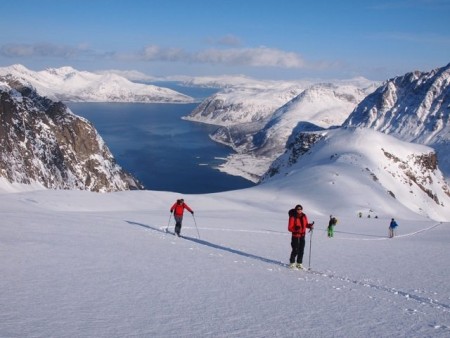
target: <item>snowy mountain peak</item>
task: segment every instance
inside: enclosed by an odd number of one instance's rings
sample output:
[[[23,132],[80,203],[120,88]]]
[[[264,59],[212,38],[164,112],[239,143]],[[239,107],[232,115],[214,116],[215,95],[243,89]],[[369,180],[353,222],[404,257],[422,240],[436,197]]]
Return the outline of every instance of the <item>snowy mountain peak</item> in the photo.
[[[64,66],[66,67],[54,68],[48,68],[44,71],[42,72],[46,72],[53,75],[65,77],[68,75],[78,72],[74,68],[69,66]]]
[[[362,101],[343,124],[345,126],[360,126],[367,127],[397,136],[407,141],[432,144],[440,134],[448,134],[449,126],[450,86],[450,64],[445,67],[434,70],[428,73],[416,72],[409,73],[403,76],[391,79]]]
[[[11,72],[16,72],[24,74],[29,74],[32,72],[29,69],[24,66],[20,64],[14,64],[14,65],[4,68],[7,69],[11,70]]]
[[[369,128],[393,135],[403,140],[432,146],[437,152],[441,169],[448,178],[450,174],[450,160],[448,155],[450,150],[450,65],[427,72],[413,72],[389,80],[361,102],[349,116],[342,126],[355,126]]]

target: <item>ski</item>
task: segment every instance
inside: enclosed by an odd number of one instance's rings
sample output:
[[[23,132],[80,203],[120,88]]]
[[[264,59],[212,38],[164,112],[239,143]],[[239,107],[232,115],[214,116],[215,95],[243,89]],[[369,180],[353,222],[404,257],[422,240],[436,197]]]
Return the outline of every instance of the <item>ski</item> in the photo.
[[[285,264],[285,265],[289,270],[298,271],[303,271],[310,272],[312,271],[310,267],[305,267],[299,268],[296,266],[292,266],[289,264]]]

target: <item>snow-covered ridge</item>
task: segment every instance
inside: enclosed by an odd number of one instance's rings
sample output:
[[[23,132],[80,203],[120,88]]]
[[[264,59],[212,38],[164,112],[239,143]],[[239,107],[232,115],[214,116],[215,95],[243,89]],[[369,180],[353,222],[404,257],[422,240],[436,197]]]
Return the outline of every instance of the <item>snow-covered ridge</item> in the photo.
[[[332,211],[344,208],[342,200],[355,206],[355,213],[358,208],[368,213],[370,209],[376,213],[381,212],[375,203],[366,204],[368,200],[383,201],[392,200],[392,210],[386,210],[394,215],[399,205],[423,216],[442,221],[450,220],[450,190],[442,173],[437,166],[436,155],[432,148],[403,141],[391,136],[365,128],[341,128],[309,133],[300,133],[288,146],[288,150],[274,162],[262,179],[262,184],[276,184],[284,186],[292,184],[298,187],[300,195],[320,189],[322,198],[316,201],[318,208],[323,208],[319,205],[324,202]]]
[[[83,71],[78,71],[71,67],[51,68],[41,71],[36,72],[28,69],[21,65],[12,65],[14,66],[0,68],[0,76],[10,76],[20,81],[25,82],[35,88],[39,95],[48,97],[53,100],[58,101],[85,102],[126,102],[149,103],[189,103],[194,101],[193,98],[177,92],[173,90],[152,85],[142,84],[132,82],[124,77],[112,72],[99,74]]]
[[[237,87],[227,88],[204,100],[192,113],[185,117],[186,120],[199,122],[223,126],[228,126],[251,122],[258,122],[263,120],[270,116],[276,109],[292,99],[305,89],[299,85],[294,85],[290,83],[282,83],[275,85],[266,84],[265,87],[256,86]]]
[[[272,80],[251,78],[244,75],[223,75],[210,77],[206,76],[199,76],[195,77],[189,76],[171,76],[154,78],[154,80],[163,81],[172,81],[179,82],[186,86],[210,87],[217,88],[253,88],[266,89],[270,88],[296,86],[303,88],[307,88],[315,84],[326,83],[332,83],[338,85],[348,85],[355,86],[359,88],[368,88],[373,87],[372,91],[378,87],[378,83],[363,77],[358,77],[347,79],[322,79],[318,78],[291,80],[287,81],[283,80]]]

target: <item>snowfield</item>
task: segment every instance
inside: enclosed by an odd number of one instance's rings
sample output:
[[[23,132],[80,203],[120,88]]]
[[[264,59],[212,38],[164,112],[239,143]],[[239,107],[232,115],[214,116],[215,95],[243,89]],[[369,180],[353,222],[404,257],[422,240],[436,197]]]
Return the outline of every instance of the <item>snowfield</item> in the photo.
[[[172,235],[173,221],[168,210],[180,194],[165,192],[139,191],[102,194],[80,191],[23,190],[19,185],[11,186],[2,181],[0,185],[0,275],[0,337],[334,337],[449,337],[450,331],[450,266],[450,223],[434,221],[401,209],[398,215],[386,215],[383,210],[390,210],[388,203],[379,205],[380,213],[358,217],[349,203],[347,212],[340,212],[334,238],[328,238],[325,231],[329,215],[312,207],[308,195],[267,184],[244,190],[204,195],[184,195],[185,201],[195,212],[194,216],[185,213],[181,239]],[[316,225],[314,232],[308,234],[303,264],[311,267],[311,271],[290,270],[286,266],[290,252],[290,236],[287,230],[287,211],[297,203],[303,204],[305,212]],[[387,239],[388,224],[392,216],[396,217],[399,227],[395,238]]]

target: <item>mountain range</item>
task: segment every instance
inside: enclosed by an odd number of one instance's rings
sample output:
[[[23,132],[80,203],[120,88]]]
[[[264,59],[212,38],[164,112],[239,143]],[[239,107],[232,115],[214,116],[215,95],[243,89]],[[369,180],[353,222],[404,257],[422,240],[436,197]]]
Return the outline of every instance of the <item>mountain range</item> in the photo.
[[[351,81],[335,81],[327,83],[303,83],[294,90],[285,89],[290,95],[280,95],[279,91],[258,89],[265,94],[263,102],[270,102],[263,114],[255,100],[256,96],[253,92],[241,87],[229,89],[209,98],[203,102],[186,119],[219,125],[219,129],[210,136],[213,140],[227,145],[234,149],[236,153],[229,156],[226,163],[219,168],[225,172],[245,177],[256,182],[266,173],[273,161],[287,149],[290,142],[302,131],[318,131],[331,128],[355,126],[374,129],[387,134],[391,134],[402,140],[431,146],[436,151],[439,167],[448,181],[450,174],[449,116],[450,98],[450,84],[449,65],[427,72],[413,72],[379,83],[358,79]],[[285,102],[277,108],[278,100],[271,100],[271,96],[284,98]]]
[[[301,131],[319,130],[339,126],[344,122],[348,115],[366,95],[377,88],[378,83],[359,78],[350,81],[285,83],[279,84],[270,83],[265,86],[259,84],[250,83],[246,86],[241,85],[236,87],[228,88],[204,100],[186,119],[194,121],[218,125],[219,129],[210,136],[213,140],[229,146],[235,151],[219,169],[231,174],[242,176],[257,183],[261,177],[269,168],[272,162],[286,150],[286,145],[290,137]]]
[[[387,81],[377,88],[373,84],[359,88],[348,84],[324,83],[314,84],[300,92],[297,96],[256,122],[238,123],[221,127],[211,136],[214,140],[228,145],[236,151],[221,168],[225,172],[246,177],[264,186],[273,184],[278,189],[286,189],[289,184],[297,186],[300,195],[316,189],[322,190],[321,199],[315,202],[317,210],[322,210],[324,202],[331,210],[341,210],[343,206],[339,206],[342,194],[351,194],[354,198],[346,196],[345,203],[351,200],[357,208],[363,209],[368,200],[397,199],[402,206],[414,212],[436,219],[449,219],[450,215],[445,210],[450,204],[450,191],[448,187],[450,149],[448,140],[450,86],[449,65],[429,72],[414,72]],[[211,116],[220,121],[222,115],[229,116],[221,107],[217,110],[203,110],[205,123],[211,123]],[[201,116],[200,107],[212,107],[217,95],[201,105],[190,115]],[[239,106],[246,110],[246,96],[233,93],[232,98],[238,97],[244,102]],[[374,212],[377,203],[368,203],[366,213]],[[259,113],[251,111],[252,104],[245,119],[250,120]],[[396,203],[391,214],[400,208]],[[221,96],[221,102],[228,101]],[[246,115],[242,111],[239,116]]]
[[[112,72],[99,74],[83,71],[78,71],[71,67],[51,68],[36,72],[32,71],[21,65],[14,65],[9,67],[0,67],[0,76],[5,76],[10,77],[26,85],[33,87],[39,95],[47,97],[55,101],[88,102],[126,102],[149,103],[190,103],[194,101],[193,98],[170,89],[151,85],[132,82],[122,76]],[[130,72],[126,74],[130,77]]]
[[[217,125],[219,129],[210,137],[215,141],[230,145],[235,151],[219,169],[228,173],[241,176],[260,183],[261,187],[282,191],[297,186],[300,194],[306,194],[313,189],[322,191],[320,200],[308,202],[319,212],[325,203],[326,208],[339,211],[340,196],[345,193],[354,195],[355,210],[364,210],[368,213],[376,211],[377,200],[392,199],[396,209],[403,208],[437,220],[448,219],[450,196],[446,173],[440,171],[440,163],[446,162],[448,154],[448,66],[428,73],[415,72],[380,84],[364,80],[311,83],[305,82],[279,84],[255,82],[234,87],[227,86],[220,92],[206,99],[185,119]],[[23,112],[37,110],[51,118],[53,105],[60,107],[57,115],[68,108],[39,96],[34,87],[28,87],[15,77],[2,76],[4,102],[13,102],[16,108],[11,109],[22,113],[13,118],[8,134],[14,144],[21,145],[31,135],[35,136],[34,147],[25,147],[25,152],[15,154],[12,158],[24,159],[31,153],[40,154],[44,148],[35,146],[53,138],[46,133],[53,122],[45,122],[45,127],[30,133]],[[128,185],[92,189],[85,179],[83,189],[106,191],[140,188],[136,179],[128,177],[121,182],[134,182]],[[28,182],[20,177],[29,177],[29,173],[16,166],[6,177],[11,181]],[[78,184],[66,186],[46,184],[47,188],[80,188]],[[434,123],[417,124],[417,115],[424,117],[424,122],[434,118]],[[83,160],[73,155],[73,167],[78,163],[82,166]],[[390,116],[395,112],[402,116],[390,120],[382,116]],[[372,128],[381,124],[379,119],[387,128]],[[45,161],[55,163],[47,159],[36,166],[42,168]],[[412,122],[408,122],[408,114],[413,114]],[[405,135],[414,135],[414,139],[406,139]],[[392,135],[386,135],[387,131],[397,131]],[[114,161],[108,154],[112,169]],[[10,166],[6,164],[2,177]],[[11,176],[16,171],[23,176]],[[425,143],[418,146],[410,141]],[[32,122],[39,127],[43,122]],[[52,148],[65,149],[61,145]],[[66,176],[60,182],[67,182]],[[441,152],[436,151],[437,144]]]

